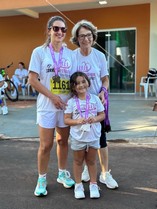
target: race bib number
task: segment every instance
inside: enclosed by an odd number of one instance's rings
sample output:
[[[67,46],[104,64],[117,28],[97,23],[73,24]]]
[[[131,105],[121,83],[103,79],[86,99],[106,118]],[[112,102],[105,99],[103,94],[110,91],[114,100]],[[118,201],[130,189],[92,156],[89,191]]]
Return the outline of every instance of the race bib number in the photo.
[[[51,78],[50,83],[50,91],[54,94],[58,95],[62,94],[66,95],[69,94],[70,90],[69,85],[69,80],[63,79],[59,79],[59,80],[58,82]]]

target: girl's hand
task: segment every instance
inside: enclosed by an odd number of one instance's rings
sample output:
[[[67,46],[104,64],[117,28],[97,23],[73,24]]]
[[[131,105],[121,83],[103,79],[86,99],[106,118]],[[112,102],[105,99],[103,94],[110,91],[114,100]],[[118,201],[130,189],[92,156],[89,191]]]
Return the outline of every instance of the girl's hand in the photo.
[[[93,123],[97,122],[96,121],[95,117],[89,117],[87,121],[89,124]]]
[[[86,122],[88,121],[84,118],[79,118],[81,119],[77,119],[77,124],[79,125],[88,123]]]

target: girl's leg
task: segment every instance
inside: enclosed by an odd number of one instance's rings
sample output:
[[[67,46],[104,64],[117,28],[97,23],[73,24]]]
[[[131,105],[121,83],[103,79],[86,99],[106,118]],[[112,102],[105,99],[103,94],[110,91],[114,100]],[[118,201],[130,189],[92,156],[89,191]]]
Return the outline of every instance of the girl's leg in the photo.
[[[96,159],[97,149],[91,148],[91,146],[86,154],[86,162],[88,167],[90,178],[90,183],[89,187],[90,193],[90,198],[99,198],[100,196],[99,188],[97,184],[97,168]]]
[[[87,164],[90,177],[90,182],[97,182],[97,168],[96,159],[97,153],[97,149],[95,149],[91,147],[88,149],[88,153],[87,151],[85,157],[86,164]]]
[[[78,151],[73,151],[73,159],[74,157],[73,162],[73,169],[75,180],[77,184],[81,183],[81,180],[82,168],[85,156],[85,150],[80,150]]]
[[[85,198],[84,189],[83,185],[81,181],[81,179],[82,167],[85,155],[85,150],[81,150],[77,151],[73,151],[73,168],[76,184],[75,182],[74,197],[77,199],[81,199]]]

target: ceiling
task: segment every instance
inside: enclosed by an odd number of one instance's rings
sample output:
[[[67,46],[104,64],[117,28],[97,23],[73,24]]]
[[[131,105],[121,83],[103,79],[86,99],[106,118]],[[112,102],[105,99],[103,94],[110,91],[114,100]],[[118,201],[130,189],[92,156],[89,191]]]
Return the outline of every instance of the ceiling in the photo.
[[[58,4],[57,5],[55,0],[55,4],[50,3],[54,1],[51,0],[44,0],[44,2],[45,4],[41,6],[40,5],[36,6],[30,6],[32,5],[26,7],[26,6],[21,7],[21,4],[19,8],[17,7],[13,9],[11,7],[10,9],[7,3],[7,7],[5,4],[5,8],[0,7],[0,17],[13,16],[21,15],[21,14],[29,16],[34,18],[38,18],[41,12],[42,13],[46,13],[60,11],[80,10],[85,9],[99,8],[108,7],[120,6],[131,5],[144,4],[148,3],[152,3],[156,1],[157,0],[107,0],[108,3],[104,5],[101,5],[97,2],[100,0],[96,0],[80,1],[82,0],[76,1],[68,1],[72,3],[64,4],[64,0],[60,1],[63,3]],[[39,0],[35,0],[37,1]]]

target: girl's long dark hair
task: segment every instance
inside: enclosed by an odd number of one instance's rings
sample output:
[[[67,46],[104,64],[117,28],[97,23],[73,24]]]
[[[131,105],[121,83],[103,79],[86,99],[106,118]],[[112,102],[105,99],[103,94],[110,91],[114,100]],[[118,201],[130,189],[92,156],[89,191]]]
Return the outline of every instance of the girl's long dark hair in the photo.
[[[75,96],[73,95],[77,96],[77,92],[75,91],[75,87],[77,84],[76,80],[78,76],[84,77],[87,81],[89,86],[89,88],[91,84],[89,79],[87,75],[84,73],[80,71],[76,71],[78,72],[73,73],[70,78],[70,89],[73,96]]]

